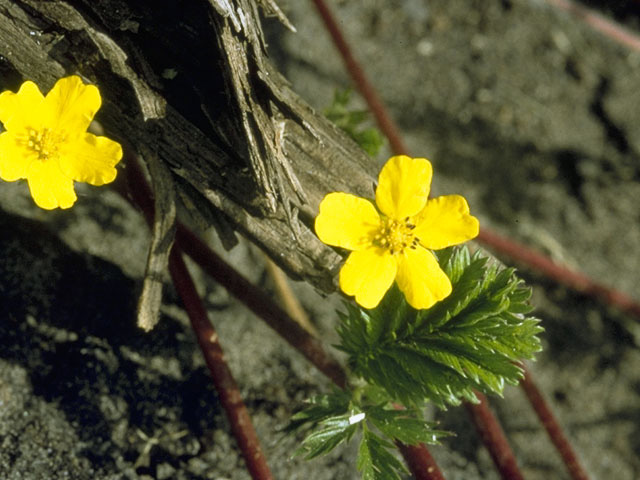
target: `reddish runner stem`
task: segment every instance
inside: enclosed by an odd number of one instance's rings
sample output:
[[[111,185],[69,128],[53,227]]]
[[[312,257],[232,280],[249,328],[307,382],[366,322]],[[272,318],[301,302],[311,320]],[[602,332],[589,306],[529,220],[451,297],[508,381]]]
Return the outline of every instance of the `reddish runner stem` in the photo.
[[[326,353],[321,343],[305,330],[282,309],[265,293],[253,285],[222,259],[195,235],[179,223],[176,235],[176,240],[186,254],[190,256],[208,275],[219,283],[273,329],[292,346],[305,356],[315,366],[338,386],[343,389],[346,385],[346,374],[340,365]]]
[[[573,15],[595,30],[622,45],[635,51],[640,51],[640,37],[636,34],[613,21],[610,20],[593,10],[570,0],[547,0],[548,3]]]
[[[522,365],[525,375],[521,385],[533,408],[563,460],[573,480],[589,480],[589,477],[578,458],[551,409],[538,388],[526,366]]]
[[[205,309],[184,263],[179,247],[174,245],[171,251],[169,261],[169,270],[175,287],[184,305],[222,405],[229,420],[232,432],[238,444],[252,479],[257,480],[273,480],[249,414],[243,401],[238,387],[224,358],[224,354],[216,332],[209,320]],[[128,190],[134,201],[142,211],[148,224],[152,224],[154,213],[154,206],[151,196],[151,191],[134,156],[128,154],[126,170]],[[120,193],[124,195],[123,189],[119,188]]]
[[[331,11],[323,0],[312,0],[333,40],[336,47],[339,51],[347,69],[358,89],[366,101],[380,129],[385,135],[390,143],[392,151],[398,154],[408,152],[408,149],[402,139],[394,122],[387,112],[385,107],[376,90],[369,81],[362,68],[356,60],[348,43],[345,39],[343,34]]]
[[[533,270],[543,274],[548,278],[571,289],[589,296],[597,297],[620,310],[640,318],[640,304],[622,292],[595,282],[591,278],[584,274],[570,270],[555,263],[548,257],[486,229],[481,229],[478,240],[495,251],[505,255],[515,261],[525,265]]]
[[[207,314],[190,275],[184,263],[179,247],[173,246],[169,260],[169,269],[175,288],[181,298],[209,370],[221,403],[229,419],[232,432],[239,446],[252,479],[257,480],[273,480],[248,411],[242,399],[240,391],[224,358],[224,354],[216,332],[209,320]]]
[[[430,452],[423,444],[415,445],[406,445],[396,441],[397,446],[414,477],[417,480],[446,480]]]
[[[484,444],[488,450],[502,478],[506,480],[521,480],[524,478],[518,467],[516,459],[500,424],[489,407],[486,395],[476,391],[476,395],[481,402],[478,404],[473,404],[465,401],[465,405]]]

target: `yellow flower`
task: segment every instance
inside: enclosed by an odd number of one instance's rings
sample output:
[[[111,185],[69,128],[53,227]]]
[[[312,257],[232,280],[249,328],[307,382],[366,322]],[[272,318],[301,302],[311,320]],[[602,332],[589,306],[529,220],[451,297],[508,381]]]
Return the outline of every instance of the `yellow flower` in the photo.
[[[321,203],[315,225],[317,236],[326,244],[352,250],[340,272],[339,281],[341,289],[348,295],[355,295],[355,301],[365,308],[375,308],[395,280],[411,306],[417,309],[425,309],[448,296],[452,289],[450,280],[442,270],[431,250],[437,250],[472,239],[478,234],[479,226],[477,219],[469,214],[468,204],[462,196],[450,195],[428,199],[433,168],[427,159],[393,156],[385,165],[380,173],[374,200],[379,210],[368,200],[346,193],[335,192],[326,195]]]
[[[6,181],[27,180],[32,197],[38,206],[45,209],[70,208],[77,199],[74,188],[74,181],[100,185],[113,181],[116,176],[115,166],[123,156],[120,144],[105,137],[94,135],[86,131],[102,102],[98,89],[92,85],[85,85],[78,76],[70,76],[59,80],[45,98],[35,83],[28,81],[24,82],[17,93],[6,91],[0,94],[0,118],[5,130],[0,136],[0,178]]]

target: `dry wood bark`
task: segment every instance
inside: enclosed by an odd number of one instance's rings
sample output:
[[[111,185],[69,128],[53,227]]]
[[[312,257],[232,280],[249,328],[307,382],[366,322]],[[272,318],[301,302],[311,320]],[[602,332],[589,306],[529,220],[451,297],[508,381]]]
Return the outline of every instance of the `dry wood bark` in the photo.
[[[45,92],[63,75],[78,74],[100,86],[104,104],[97,117],[108,134],[137,151],[153,151],[171,170],[179,196],[189,208],[223,231],[226,224],[248,236],[293,277],[303,278],[324,291],[332,290],[340,256],[317,240],[311,228],[319,202],[328,191],[347,191],[371,197],[373,182],[367,157],[352,141],[298,97],[268,59],[259,19],[259,7],[253,0],[128,0],[0,0],[0,89],[16,89],[24,78],[34,80]],[[272,0],[262,0],[263,8],[287,21]]]

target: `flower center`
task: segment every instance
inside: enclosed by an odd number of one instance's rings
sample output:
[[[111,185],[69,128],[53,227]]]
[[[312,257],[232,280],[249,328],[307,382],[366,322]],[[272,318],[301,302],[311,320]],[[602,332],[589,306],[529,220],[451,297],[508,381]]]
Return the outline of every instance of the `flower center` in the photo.
[[[44,128],[41,130],[29,129],[26,143],[26,147],[37,155],[39,160],[44,161],[48,160],[57,154],[57,147],[61,140],[59,135],[57,135],[48,128]]]
[[[384,218],[382,226],[378,232],[374,235],[372,244],[387,250],[393,255],[403,252],[405,248],[415,249],[419,242],[419,238],[413,232],[416,226],[411,223],[408,216],[403,220],[399,220]]]

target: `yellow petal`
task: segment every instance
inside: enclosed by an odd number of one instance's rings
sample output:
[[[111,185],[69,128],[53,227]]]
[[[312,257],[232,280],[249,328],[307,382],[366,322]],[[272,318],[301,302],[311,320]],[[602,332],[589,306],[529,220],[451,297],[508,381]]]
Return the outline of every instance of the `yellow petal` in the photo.
[[[355,299],[358,304],[369,309],[376,307],[394,281],[397,269],[396,260],[389,254],[381,249],[367,249],[351,253],[340,272],[339,281],[341,289],[348,295],[355,295]]]
[[[120,144],[108,138],[86,133],[75,141],[71,141],[60,146],[60,167],[66,176],[75,180],[98,186],[114,181],[117,172],[114,167],[122,157],[122,149]]]
[[[400,289],[404,294],[408,303],[415,309],[425,309],[429,308],[439,301],[447,297],[452,291],[450,280],[440,267],[433,253],[423,248],[419,247],[415,249],[405,249],[398,263],[397,282]]]
[[[414,232],[424,247],[434,250],[440,249],[467,241],[477,236],[479,231],[479,221],[469,213],[469,207],[464,197],[457,195],[448,195],[430,199],[425,207],[413,220],[416,225]]]
[[[432,175],[432,167],[430,162],[423,158],[411,158],[407,156],[401,155],[391,157],[381,170],[376,191],[376,203],[379,209],[387,216],[393,219],[400,220],[408,216],[412,216],[419,212],[426,204],[429,194]]]
[[[98,89],[93,85],[85,85],[78,76],[70,76],[58,80],[44,100],[45,113],[49,115],[53,123],[51,126],[70,135],[80,134],[85,132],[101,105],[101,99]]]
[[[31,163],[28,173],[28,182],[32,197],[37,205],[44,209],[50,210],[59,207],[64,209],[72,206],[77,198],[74,190],[73,181],[62,173],[56,161],[39,161],[37,160]]]
[[[347,193],[335,192],[325,196],[319,207],[319,213],[315,221],[315,231],[320,240],[326,244],[352,250],[359,250],[370,245],[372,236],[380,229],[380,217],[372,203],[362,198]]]
[[[0,178],[6,181],[14,181],[19,179],[23,179],[27,177],[28,167],[35,156],[32,151],[27,150],[19,139],[11,132],[7,132],[0,133]]]
[[[25,81],[16,94],[10,91],[4,91],[0,96],[0,122],[2,122],[6,130],[18,130],[24,128],[33,128],[38,129],[42,126],[40,115],[44,98],[37,85],[30,81]]]

